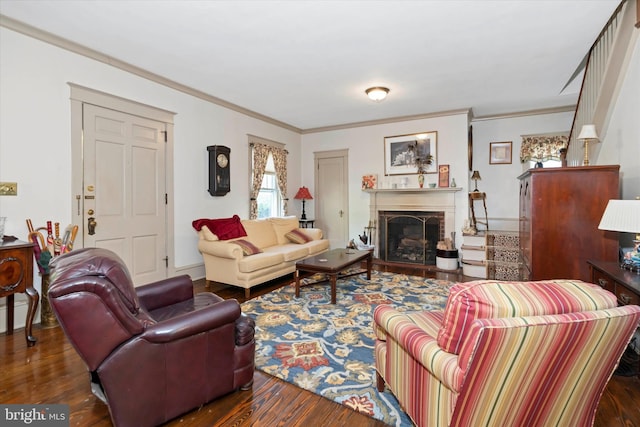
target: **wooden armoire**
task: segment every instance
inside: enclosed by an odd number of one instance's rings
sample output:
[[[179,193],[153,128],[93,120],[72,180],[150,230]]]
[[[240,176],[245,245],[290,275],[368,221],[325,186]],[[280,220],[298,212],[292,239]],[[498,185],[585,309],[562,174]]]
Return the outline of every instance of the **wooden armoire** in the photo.
[[[612,166],[596,166],[530,169],[518,177],[520,181],[520,212],[519,227],[521,254],[523,261],[530,273],[530,280],[561,279],[578,279],[589,282],[591,276],[587,260],[608,261],[618,261],[618,233],[599,230],[598,226],[609,199],[619,199],[619,165]]]

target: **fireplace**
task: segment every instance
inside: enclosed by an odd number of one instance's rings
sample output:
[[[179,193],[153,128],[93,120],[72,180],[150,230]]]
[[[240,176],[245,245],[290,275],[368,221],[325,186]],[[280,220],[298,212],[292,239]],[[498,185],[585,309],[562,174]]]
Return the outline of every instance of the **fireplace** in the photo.
[[[366,190],[370,197],[369,203],[370,213],[368,221],[371,241],[374,245],[374,254],[377,258],[397,262],[415,264],[435,264],[435,253],[437,242],[451,236],[456,231],[456,198],[460,198],[462,203],[466,201],[466,194],[462,193],[460,187],[444,187],[446,188],[410,189],[390,189],[382,188]],[[413,249],[413,253],[409,254],[409,245],[417,247]],[[400,240],[397,236],[403,236]]]
[[[379,211],[378,223],[380,228],[379,233],[379,257],[383,260],[391,262],[398,262],[423,265],[436,264],[436,248],[438,241],[444,240],[445,229],[444,224],[445,217],[444,212],[414,211]]]

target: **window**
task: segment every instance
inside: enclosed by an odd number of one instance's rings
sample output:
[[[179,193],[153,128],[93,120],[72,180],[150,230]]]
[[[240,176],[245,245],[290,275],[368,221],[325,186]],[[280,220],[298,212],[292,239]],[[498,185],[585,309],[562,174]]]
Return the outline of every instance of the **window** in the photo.
[[[250,182],[250,207],[249,218],[254,219],[272,216],[283,216],[287,214],[287,157],[288,153],[283,144],[263,139],[255,136],[249,135],[251,171]]]
[[[257,198],[258,210],[257,218],[263,218],[283,216],[283,208],[282,197],[278,186],[273,156],[269,154],[260,190]]]
[[[522,143],[520,153],[520,160],[523,165],[529,165],[529,169],[535,167],[537,163],[542,163],[542,167],[557,167],[561,166],[560,150],[568,146],[568,134],[541,134],[535,135],[522,136]]]

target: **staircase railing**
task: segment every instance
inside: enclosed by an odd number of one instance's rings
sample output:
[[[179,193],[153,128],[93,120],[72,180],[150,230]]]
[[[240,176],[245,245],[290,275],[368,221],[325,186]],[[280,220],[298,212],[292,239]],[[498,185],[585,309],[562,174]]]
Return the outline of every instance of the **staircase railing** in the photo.
[[[590,49],[585,67],[585,71],[568,143],[567,159],[569,167],[582,165],[584,154],[582,141],[576,139],[583,124],[595,124],[601,140],[605,134],[608,116],[614,99],[619,89],[619,78],[624,68],[626,52],[632,38],[634,26],[638,19],[637,14],[639,0],[623,0],[613,14]],[[597,158],[600,143],[589,147],[593,158]]]

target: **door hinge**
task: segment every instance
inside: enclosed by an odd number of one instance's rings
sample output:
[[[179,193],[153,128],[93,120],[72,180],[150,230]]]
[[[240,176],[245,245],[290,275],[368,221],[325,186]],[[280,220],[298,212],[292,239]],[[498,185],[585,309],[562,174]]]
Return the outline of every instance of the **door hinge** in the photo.
[[[168,132],[166,131],[161,131],[162,134],[164,134],[164,141],[165,143],[168,142]]]
[[[165,193],[165,205],[168,205],[168,195],[169,194]]]
[[[168,268],[168,256],[166,256],[162,259],[165,261],[165,268]]]

